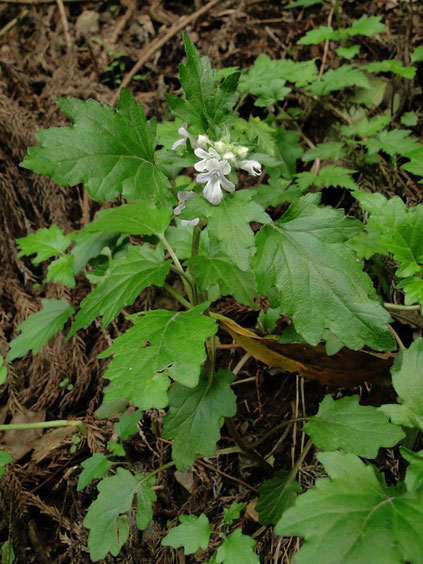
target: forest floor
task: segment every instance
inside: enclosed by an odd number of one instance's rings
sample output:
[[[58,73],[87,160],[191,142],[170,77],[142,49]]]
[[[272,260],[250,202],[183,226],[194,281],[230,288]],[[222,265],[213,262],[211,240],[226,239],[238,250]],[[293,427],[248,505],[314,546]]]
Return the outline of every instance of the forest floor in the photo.
[[[8,0],[0,3],[0,205],[2,226],[0,237],[0,354],[7,355],[7,344],[16,334],[16,328],[29,314],[39,309],[41,297],[67,297],[78,304],[88,291],[88,283],[79,283],[75,291],[56,284],[42,285],[44,270],[17,256],[15,239],[55,222],[67,231],[81,229],[100,207],[87,199],[81,187],[64,188],[45,178],[18,167],[29,146],[36,144],[35,131],[67,123],[54,101],[62,95],[113,103],[120,85],[126,82],[135,64],[142,63],[127,85],[149,115],[168,120],[170,116],[164,93],[179,88],[177,64],[183,57],[182,30],[186,30],[200,52],[209,56],[214,67],[250,66],[261,52],[275,58],[288,56],[322,58],[323,45],[303,48],[295,44],[306,31],[327,23],[329,11],[318,5],[307,9],[282,10],[280,0],[223,0],[206,3],[199,0],[138,1],[134,0],[80,1]],[[82,418],[89,430],[88,438],[78,443],[71,427],[49,431],[8,432],[0,440],[14,458],[14,466],[1,481],[0,541],[11,540],[19,563],[88,563],[87,530],[81,525],[89,505],[98,493],[94,485],[78,493],[76,487],[81,462],[93,452],[102,452],[113,435],[113,420],[100,420],[93,414],[102,402],[104,362],[96,357],[121,330],[125,322],[118,319],[107,334],[97,325],[68,341],[59,333],[34,358],[30,353],[10,367],[8,385],[0,397],[0,423]],[[209,462],[198,462],[186,473],[168,472],[165,488],[159,490],[153,522],[141,535],[135,527],[119,558],[108,557],[107,562],[157,564],[205,561],[185,558],[183,554],[161,546],[160,540],[181,513],[204,511],[215,525],[221,517],[221,507],[233,501],[248,501],[243,531],[255,537],[261,562],[287,562],[299,545],[298,539],[281,539],[259,524],[254,508],[258,485],[263,481],[263,471],[241,456],[224,456]],[[253,441],[267,433],[282,417],[293,418],[314,412],[328,388],[316,382],[303,383],[298,376],[271,369],[249,357],[228,339],[222,341],[217,362],[237,370],[239,406],[236,422],[239,433]],[[354,20],[364,14],[381,16],[388,29],[385,43],[362,38],[364,61],[403,58],[423,41],[423,6],[413,3],[390,0],[369,2],[351,1],[341,2],[345,19]],[[163,415],[156,409],[145,416],[139,434],[125,443],[129,457],[147,469],[161,465],[168,454],[169,445],[151,432]],[[277,443],[272,440],[262,444],[263,452],[273,451],[276,466],[289,468],[304,448],[304,436],[299,425],[291,425]],[[216,309],[247,327],[254,328],[258,312],[225,298]],[[368,384],[346,391],[360,394],[364,403],[377,404],[396,397],[391,389]],[[312,483],[321,471],[314,456],[308,456],[298,477],[303,488]],[[134,309],[162,307],[168,298],[150,289],[134,304]],[[308,122],[307,137],[317,142],[323,114]],[[383,459],[378,466],[395,475],[396,461]],[[415,98],[406,102],[418,110],[423,96],[417,88]],[[414,204],[423,202],[415,185],[409,189]],[[223,429],[222,448],[234,444]],[[413,135],[423,138],[421,126],[414,128]]]

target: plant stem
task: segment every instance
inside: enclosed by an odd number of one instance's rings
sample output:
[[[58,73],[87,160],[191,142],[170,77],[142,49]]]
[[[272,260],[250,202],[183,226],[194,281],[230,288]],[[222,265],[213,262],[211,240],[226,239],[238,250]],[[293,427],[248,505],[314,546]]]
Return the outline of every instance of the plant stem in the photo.
[[[400,304],[388,303],[384,303],[385,308],[390,309],[396,311],[421,311],[421,306],[419,305],[414,305],[408,306]]]
[[[281,429],[287,426],[297,422],[307,421],[311,416],[307,417],[302,417],[290,419],[282,422],[271,429],[260,438],[256,442],[252,444],[250,448],[255,448],[261,444],[271,436]]]
[[[87,431],[85,426],[83,422],[79,420],[54,420],[52,421],[34,422],[30,423],[10,424],[4,424],[0,425],[0,431],[24,430],[49,428],[66,427],[70,426],[78,428],[78,429],[82,435],[87,436]]]
[[[176,299],[182,304],[185,308],[190,309],[192,308],[192,305],[168,283],[164,283],[163,287]]]
[[[200,239],[202,228],[201,224],[199,224],[194,227],[192,240],[191,257],[197,256],[199,251]],[[194,280],[193,287],[193,293],[194,305],[197,305],[199,302],[197,285]]]
[[[194,305],[192,286],[192,281],[190,281],[189,275],[185,272],[178,258],[177,257],[175,252],[167,240],[163,235],[158,235],[159,239],[162,243],[168,252],[173,261],[175,266],[178,273],[181,277],[190,302]]]
[[[309,439],[302,451],[299,457],[295,463],[293,467],[289,473],[286,479],[286,483],[288,483],[293,480],[296,476],[301,467],[302,464],[309,451],[313,445],[312,441],[313,440]]]

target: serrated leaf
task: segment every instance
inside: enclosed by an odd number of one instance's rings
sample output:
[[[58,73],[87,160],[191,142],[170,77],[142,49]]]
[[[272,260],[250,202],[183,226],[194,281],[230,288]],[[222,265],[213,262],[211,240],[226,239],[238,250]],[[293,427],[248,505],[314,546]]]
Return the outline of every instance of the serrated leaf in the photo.
[[[125,306],[132,305],[142,290],[152,285],[162,287],[170,268],[170,261],[164,261],[163,251],[159,248],[154,249],[145,244],[141,246],[131,246],[126,256],[112,260],[109,273],[106,277],[82,302],[69,333],[68,338],[75,334],[79,329],[88,327],[98,316],[102,316],[102,327],[106,328],[109,324],[120,312]]]
[[[268,154],[273,156],[275,152],[275,148],[274,129],[265,122],[257,117],[250,115],[247,132],[248,138],[252,143],[256,143],[258,148]]]
[[[256,541],[249,536],[242,534],[241,529],[237,529],[229,536],[228,536],[218,549],[216,553],[216,562],[226,564],[259,564],[259,557],[252,551],[256,544]]]
[[[152,489],[155,482],[154,477],[141,484],[137,493],[137,509],[136,520],[138,529],[145,530],[153,518],[153,509],[152,504],[158,499],[153,489]]]
[[[423,429],[423,339],[420,338],[411,344],[409,348],[397,356],[391,370],[393,387],[398,395],[400,405],[391,404],[383,405],[380,409],[390,417],[392,422],[396,424]]]
[[[301,147],[299,142],[300,138],[296,132],[287,130],[283,127],[279,127],[275,133],[275,150],[274,157],[281,162],[277,167],[267,167],[271,177],[277,176],[281,176],[286,179],[290,180],[294,177],[296,170],[296,163],[303,153],[303,149]]]
[[[205,132],[226,120],[228,116],[229,111],[235,103],[237,98],[237,87],[240,73],[234,73],[226,77],[221,85],[217,86],[214,73],[211,67],[209,57],[201,56],[189,38],[187,34],[184,34],[184,41],[187,58],[187,64],[179,64],[180,81],[187,98],[183,99],[172,95],[168,95],[168,101],[175,114],[183,120]]]
[[[423,484],[423,451],[415,452],[408,449],[404,447],[400,447],[400,452],[403,457],[409,464],[407,469],[406,476],[404,481],[408,491],[410,492],[420,490]]]
[[[169,377],[186,386],[195,387],[198,383],[201,365],[206,358],[206,353],[204,345],[205,340],[216,332],[217,326],[214,320],[202,313],[208,307],[208,303],[204,303],[186,312],[176,312],[161,310],[148,311],[131,318],[134,324],[131,328],[113,342],[112,346],[101,354],[101,358],[115,355],[103,376],[113,383],[106,389],[106,401],[109,402],[119,398],[125,397],[132,401],[137,407],[144,410],[152,407],[163,408],[168,402],[166,391],[169,385]]]
[[[309,91],[314,94],[320,96],[325,96],[334,91],[342,90],[349,87],[353,87],[370,88],[370,84],[366,76],[362,71],[351,65],[344,65],[336,69],[330,69],[323,74],[320,81],[312,83],[308,88]]]
[[[70,254],[67,254],[59,258],[54,261],[49,265],[47,273],[46,282],[54,281],[53,282],[62,284],[71,288],[75,288],[74,267],[74,256]]]
[[[366,345],[377,350],[390,350],[396,345],[387,328],[389,315],[378,302],[371,280],[362,270],[362,265],[357,261],[355,253],[345,246],[345,241],[362,229],[359,223],[344,216],[343,212],[332,208],[319,206],[320,194],[310,194],[296,201],[281,218],[273,224],[262,228],[256,237],[257,252],[254,259],[259,292],[267,293],[274,285],[279,293],[278,304],[287,315],[291,315],[296,329],[308,343],[315,345],[323,338],[325,329],[330,329],[343,344],[352,349],[359,349]]]
[[[423,279],[417,276],[415,277],[406,278],[398,282],[397,288],[403,290],[405,295],[404,300],[405,305],[411,305],[417,303],[423,305]]]
[[[320,26],[320,27],[309,31],[302,37],[297,41],[297,45],[314,45],[318,44],[327,39],[331,39],[336,38],[336,34],[331,26]]]
[[[375,135],[389,124],[390,120],[390,116],[386,113],[369,118],[364,118],[348,126],[344,125],[340,127],[342,134],[348,137],[351,137],[357,135],[364,139]]]
[[[318,413],[309,419],[302,429],[311,437],[315,445],[327,451],[340,450],[371,459],[377,456],[380,447],[391,447],[397,444],[405,435],[401,428],[388,423],[386,416],[373,406],[360,406],[358,396],[345,397],[335,401],[331,396],[327,395],[320,404]]]
[[[42,299],[42,309],[38,312],[30,315],[17,329],[21,331],[20,335],[11,341],[7,361],[10,362],[17,358],[23,357],[27,352],[32,351],[34,355],[45,345],[56,332],[62,330],[67,320],[74,313],[74,308],[68,303],[66,299],[62,298],[60,300],[52,299]]]
[[[125,513],[131,508],[134,495],[139,485],[139,480],[127,470],[119,467],[115,476],[103,479],[97,486],[99,493],[98,497],[90,506],[82,524],[90,530],[88,541],[88,547],[90,551],[91,558],[94,562],[105,558],[109,552],[114,556],[118,555],[122,546],[127,540],[129,536],[129,527]]]
[[[251,271],[243,271],[232,261],[230,257],[215,249],[206,256],[198,255],[187,260],[187,263],[198,284],[200,292],[208,290],[217,284],[219,288],[219,295],[231,295],[241,304],[254,307],[253,297],[257,295],[255,278]]]
[[[407,126],[413,126],[417,125],[418,121],[418,117],[416,113],[412,111],[408,112],[405,112],[401,117],[401,123]]]
[[[130,204],[122,205],[116,208],[110,208],[99,212],[96,219],[91,223],[85,227],[82,233],[91,232],[118,232],[136,235],[154,235],[159,236],[163,234],[170,222],[173,213],[170,208],[156,208],[154,203],[141,201],[135,204]]]
[[[321,143],[317,145],[312,149],[307,150],[301,157],[302,162],[309,162],[318,159],[324,160],[331,159],[337,160],[343,158],[347,153],[347,149],[344,143],[340,142],[329,142],[325,143]]]
[[[319,173],[316,175],[308,171],[297,174],[297,184],[300,190],[303,191],[313,185],[319,188],[324,188],[332,186],[345,188],[352,190],[358,189],[358,186],[350,176],[356,171],[333,165],[328,165],[319,169]]]
[[[360,45],[352,45],[348,47],[340,47],[336,49],[336,52],[339,56],[349,60],[353,59],[360,51]]]
[[[138,423],[142,416],[142,410],[136,410],[135,412],[122,414],[118,422],[114,423],[114,432],[123,440],[127,439],[138,431]]]
[[[208,547],[211,531],[209,521],[205,514],[201,514],[199,517],[192,515],[182,515],[179,517],[180,525],[170,530],[168,534],[164,538],[161,544],[164,546],[170,546],[174,548],[183,547],[186,555],[195,553],[201,547],[204,551]]]
[[[364,14],[361,18],[353,22],[353,23],[350,27],[346,29],[340,31],[345,31],[348,36],[352,36],[359,35],[369,36],[386,31],[386,27],[381,21],[381,16],[368,16]]]
[[[410,130],[405,130],[396,129],[389,131],[382,131],[376,139],[372,139],[371,152],[375,152],[381,150],[392,156],[397,154],[406,155],[420,148],[421,146],[414,138],[410,137]]]
[[[187,201],[186,208],[181,214],[181,218],[190,219],[194,217],[204,216],[208,218],[208,230],[220,243],[225,254],[231,257],[241,270],[249,270],[250,257],[254,243],[254,236],[249,224],[252,220],[264,223],[270,223],[270,218],[263,208],[252,200],[252,195],[246,189],[225,195],[218,207],[213,205],[203,198],[197,198]]]
[[[34,265],[37,265],[46,260],[58,254],[64,253],[71,243],[71,239],[69,235],[65,236],[63,230],[53,224],[48,228],[40,229],[34,233],[22,238],[16,240],[19,250],[18,257],[36,254],[36,256],[31,260]]]
[[[275,474],[275,476],[263,482],[258,491],[259,495],[257,504],[255,509],[258,512],[260,523],[266,525],[276,525],[286,510],[294,504],[298,494],[301,490],[300,484],[291,478],[288,471],[281,470]]]
[[[152,199],[163,204],[173,200],[167,178],[157,167],[154,160],[156,125],[155,120],[147,121],[143,110],[129,91],[122,89],[116,110],[92,100],[82,101],[75,98],[62,98],[58,100],[59,107],[74,124],[70,127],[52,128],[36,133],[41,146],[31,147],[21,166],[52,178],[61,185],[70,186],[83,183],[91,197],[95,200],[110,201],[120,194],[129,199]]]
[[[246,502],[240,503],[233,502],[228,508],[224,508],[224,523],[229,525],[239,518],[242,511],[247,504]]]
[[[71,237],[77,242],[70,253],[74,258],[73,264],[74,274],[78,274],[91,259],[97,257],[104,248],[114,243],[120,234],[116,233],[104,232],[94,232],[82,231]]]
[[[356,104],[362,104],[367,107],[374,108],[379,106],[383,101],[388,83],[386,80],[372,76],[368,77],[370,88],[360,88],[355,91],[353,95],[350,100]],[[341,50],[339,49],[337,52]]]
[[[189,226],[182,227],[179,222],[177,226],[169,226],[165,233],[165,237],[179,259],[186,259],[191,256],[192,250],[193,227]],[[199,252],[202,255],[207,255],[209,248],[209,239],[207,230],[203,230],[201,234]]]
[[[94,480],[103,478],[113,465],[105,455],[97,453],[94,453],[91,457],[85,460],[81,464],[83,470],[79,476],[77,487],[77,491],[80,491],[90,484]]]
[[[13,457],[6,451],[2,450],[0,450],[0,476],[4,475],[6,471],[5,466],[13,461]]]
[[[356,455],[334,452],[317,454],[319,461],[323,463],[330,478],[318,479],[315,487],[309,490],[298,498],[295,506],[287,510],[276,528],[275,532],[280,535],[305,537],[305,542],[295,557],[296,564],[327,564],[335,562],[346,564],[356,564],[360,562],[370,562],[374,564],[399,564],[403,562],[420,562],[423,551],[423,491],[411,492],[395,487],[387,487],[379,476],[375,467],[365,465]]]
[[[214,376],[210,386],[207,378],[203,372],[196,388],[190,388],[176,383],[169,392],[169,410],[164,419],[163,430],[163,437],[174,440],[172,448],[172,456],[176,463],[177,469],[183,471],[192,464],[199,453],[204,456],[211,456],[214,452],[216,445],[220,438],[220,423],[222,417],[233,417],[236,412],[236,397],[232,390],[230,385],[233,379],[232,373],[220,369]]]
[[[422,45],[418,47],[410,54],[411,62],[416,63],[414,62],[419,62],[423,61],[423,45]]]
[[[367,64],[360,67],[368,72],[372,72],[376,73],[381,72],[391,72],[400,76],[407,79],[412,80],[416,72],[416,67],[404,66],[400,61],[394,60],[385,60],[383,61],[378,61]]]

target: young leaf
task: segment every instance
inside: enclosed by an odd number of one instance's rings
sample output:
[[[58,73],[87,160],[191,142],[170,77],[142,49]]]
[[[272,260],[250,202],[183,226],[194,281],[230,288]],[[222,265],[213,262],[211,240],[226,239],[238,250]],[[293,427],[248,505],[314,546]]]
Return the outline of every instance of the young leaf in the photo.
[[[220,243],[225,254],[231,257],[241,270],[249,270],[249,261],[254,243],[254,235],[249,225],[250,221],[257,221],[263,223],[270,223],[270,218],[261,206],[252,201],[252,195],[246,189],[225,195],[218,207],[213,205],[203,198],[195,198],[187,201],[186,209],[182,212],[181,217],[187,219],[200,216],[208,217],[208,230]]]
[[[142,410],[137,410],[132,413],[126,413],[122,414],[119,421],[114,424],[114,431],[122,440],[126,440],[132,435],[136,434],[138,430],[138,426],[137,425],[140,420],[142,416]]]
[[[11,455],[6,451],[1,450],[0,453],[0,476],[4,475],[6,470],[5,471],[5,466],[13,461],[13,459]]]
[[[386,27],[381,21],[381,16],[368,16],[364,14],[361,18],[353,22],[352,26],[344,30],[340,30],[346,32],[348,36],[362,35],[366,36],[370,36],[375,34],[382,33],[386,31]]]
[[[180,525],[170,530],[168,534],[164,538],[161,544],[164,546],[170,546],[174,548],[184,547],[184,552],[186,555],[195,553],[201,547],[204,551],[208,547],[211,531],[209,521],[205,514],[201,514],[199,517],[192,515],[182,515],[179,517]]]
[[[109,349],[100,354],[100,358],[115,355],[103,376],[113,383],[106,389],[106,401],[110,402],[119,398],[126,397],[140,409],[163,408],[168,402],[166,391],[169,385],[169,377],[186,386],[195,387],[198,383],[201,365],[207,356],[204,345],[205,340],[217,331],[216,321],[202,314],[209,304],[205,302],[186,312],[175,312],[163,310],[148,311],[132,318],[134,325],[125,333],[117,338]]]
[[[113,462],[112,464],[104,454],[94,453],[91,457],[85,460],[81,464],[83,470],[79,476],[77,487],[77,491],[80,491],[90,484],[94,480],[103,478],[113,466]]]
[[[369,72],[375,73],[382,72],[391,72],[400,76],[407,79],[412,80],[416,72],[416,67],[410,67],[404,66],[400,61],[392,60],[386,60],[382,61],[376,61],[365,65],[360,68]]]
[[[393,386],[399,397],[400,405],[395,404],[383,405],[380,409],[390,417],[393,423],[410,427],[415,427],[423,429],[423,339],[419,338],[406,350],[398,355],[395,360],[391,370]]]
[[[74,274],[78,274],[91,259],[98,256],[105,247],[107,247],[115,242],[119,235],[118,233],[100,232],[94,232],[92,233],[84,230],[72,236],[73,240],[77,242],[70,253],[74,257],[73,266]]]
[[[277,534],[288,536],[292,535],[305,537],[305,542],[295,557],[296,564],[327,564],[335,562],[346,564],[355,564],[359,562],[370,562],[374,564],[398,564],[402,562],[420,562],[423,551],[423,490],[409,492],[397,487],[386,487],[374,466],[367,466],[355,455],[333,452],[319,454],[318,459],[323,463],[330,478],[318,479],[315,487],[309,490],[298,498],[295,506],[286,511],[275,530]]]
[[[142,201],[135,204],[130,204],[122,205],[116,208],[111,208],[101,211],[95,220],[84,228],[82,233],[93,232],[118,232],[136,235],[154,235],[159,236],[163,234],[170,222],[173,213],[170,208],[157,208],[153,202],[146,202]]]
[[[358,396],[345,397],[335,401],[331,396],[327,395],[320,404],[318,413],[309,419],[302,429],[311,437],[315,445],[327,451],[331,451],[340,449],[346,452],[353,453],[365,458],[375,458],[380,447],[391,447],[397,444],[405,435],[401,428],[388,423],[386,416],[373,406],[360,406]]]
[[[242,534],[241,530],[238,528],[229,536],[225,540],[218,549],[216,555],[216,562],[226,564],[259,564],[259,558],[253,551],[254,546],[256,545],[256,541],[247,535]]]
[[[297,45],[315,45],[320,43],[328,39],[336,39],[336,33],[331,26],[320,26],[320,27],[309,31],[302,37],[297,41]]]
[[[319,96],[325,96],[334,91],[342,90],[348,87],[355,87],[370,88],[369,81],[363,72],[351,65],[344,65],[336,69],[331,69],[327,71],[322,75],[321,80],[313,83],[307,89],[312,93]]]
[[[411,62],[416,63],[414,62],[419,62],[423,61],[423,45],[422,45],[418,47],[411,53]]]
[[[408,449],[404,447],[400,447],[400,452],[403,457],[409,464],[407,469],[406,476],[404,481],[408,491],[410,492],[419,490],[422,486],[423,482],[423,451],[415,452]]]
[[[38,312],[30,315],[18,328],[21,332],[19,336],[12,340],[7,358],[8,362],[24,356],[28,352],[32,350],[34,356],[45,345],[56,332],[62,330],[67,320],[74,313],[74,308],[68,303],[66,299],[62,298],[60,300],[52,299],[42,299],[42,309]]]
[[[397,284],[397,288],[403,290],[405,294],[404,299],[405,305],[411,305],[417,303],[423,305],[423,279],[419,277],[410,277],[402,280]]]
[[[270,177],[281,176],[285,179],[291,180],[294,176],[296,171],[296,165],[297,159],[301,157],[303,150],[299,144],[300,137],[296,132],[287,130],[283,127],[279,127],[275,133],[275,158],[280,161],[280,164],[275,167],[268,167]]]
[[[233,379],[232,373],[220,369],[214,376],[211,386],[204,372],[200,378],[198,385],[193,389],[176,383],[169,391],[169,410],[164,419],[163,430],[163,437],[174,440],[172,448],[172,456],[176,463],[178,470],[184,471],[188,466],[192,465],[197,455],[210,456],[214,453],[216,445],[220,438],[220,425],[222,417],[233,417],[236,412],[236,397],[232,390],[230,385]]]
[[[331,159],[335,160],[340,159],[346,155],[347,151],[346,146],[341,142],[329,142],[325,143],[321,143],[317,145],[312,149],[307,150],[301,157],[302,162],[309,162],[318,159],[324,160]]]
[[[132,305],[142,290],[151,285],[162,286],[169,271],[170,261],[164,261],[163,252],[160,248],[153,249],[146,244],[139,246],[131,246],[126,256],[111,261],[110,271],[104,280],[82,301],[80,309],[68,334],[68,339],[80,329],[87,327],[99,316],[103,315],[102,327],[106,328],[109,324],[120,312],[125,306]]]
[[[127,516],[122,514],[128,511],[131,507],[134,495],[139,486],[139,480],[127,470],[119,467],[115,476],[103,479],[97,486],[99,493],[98,497],[90,506],[82,524],[90,530],[88,541],[91,558],[94,562],[104,559],[109,552],[114,556],[118,555],[121,548],[128,538],[129,534],[129,526],[127,520]]]
[[[36,133],[41,146],[31,147],[21,166],[52,178],[61,185],[70,186],[83,183],[91,197],[95,200],[110,201],[120,194],[129,199],[152,199],[163,204],[173,201],[167,178],[157,167],[154,160],[156,125],[155,120],[147,121],[143,110],[130,92],[122,88],[117,109],[112,109],[93,100],[83,101],[73,98],[62,98],[58,100],[59,107],[74,124],[70,127],[53,128]]]
[[[242,511],[247,504],[246,502],[242,503],[238,503],[234,502],[228,508],[224,508],[224,523],[230,525],[236,520],[239,518]]]
[[[63,230],[53,224],[48,228],[44,229],[40,229],[36,232],[25,237],[16,240],[19,250],[18,257],[36,254],[32,261],[35,266],[46,260],[58,254],[64,253],[71,243],[71,239],[69,235],[64,235]]]
[[[418,117],[416,113],[411,111],[409,112],[405,112],[401,117],[401,123],[409,127],[416,126],[418,123]]]
[[[300,485],[293,479],[289,479],[289,472],[282,470],[275,474],[275,476],[263,482],[259,489],[259,496],[256,509],[259,515],[260,523],[266,525],[276,525],[286,510],[294,504],[298,493],[301,489]]]
[[[136,520],[138,529],[145,530],[153,518],[153,509],[152,504],[156,501],[157,497],[153,489],[152,489],[155,482],[154,477],[141,484],[137,493],[137,509]]]
[[[190,270],[196,278],[200,292],[206,291],[216,284],[219,286],[219,295],[232,295],[239,303],[253,307],[254,305],[252,298],[256,296],[256,285],[253,273],[249,271],[243,271],[232,261],[230,257],[215,249],[206,256],[198,255],[187,260]]]
[[[333,165],[328,165],[319,169],[318,176],[308,171],[297,174],[297,183],[302,192],[303,191],[312,185],[314,185],[319,188],[323,188],[333,186],[337,186],[352,190],[358,189],[357,185],[350,175],[356,171]]]
[[[343,212],[332,208],[319,206],[320,194],[310,194],[296,201],[281,218],[272,225],[263,227],[256,237],[257,253],[254,258],[259,292],[266,293],[274,285],[279,293],[278,304],[287,315],[291,315],[296,329],[308,343],[315,345],[322,339],[325,329],[330,329],[342,343],[352,349],[359,349],[366,345],[377,350],[391,350],[396,345],[387,328],[390,317],[377,300],[371,280],[362,270],[362,265],[358,263],[355,255],[343,243],[362,228],[358,223],[344,216]]]
[[[414,138],[410,137],[410,131],[408,130],[395,129],[390,131],[382,131],[377,139],[370,139],[368,143],[369,151],[371,148],[371,152],[374,152],[382,150],[392,157],[397,154],[406,155],[420,148],[421,146]]]
[[[59,283],[69,287],[70,288],[75,288],[74,267],[74,256],[71,254],[66,254],[52,262],[49,266],[47,275],[46,282],[54,281],[55,283]]]
[[[2,385],[5,383],[7,376],[7,369],[5,365],[4,367],[4,359],[2,355],[0,355],[0,385]]]

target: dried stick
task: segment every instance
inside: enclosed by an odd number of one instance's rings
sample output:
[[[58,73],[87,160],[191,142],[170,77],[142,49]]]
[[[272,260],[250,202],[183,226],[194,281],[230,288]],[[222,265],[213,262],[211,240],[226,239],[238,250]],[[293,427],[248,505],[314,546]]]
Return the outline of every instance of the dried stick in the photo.
[[[71,51],[72,47],[72,44],[69,32],[69,29],[68,22],[63,2],[63,0],[56,0],[56,1],[59,11],[61,19],[67,47],[68,51]]]
[[[113,96],[111,102],[111,106],[115,106],[119,97],[120,89],[125,87],[129,84],[133,77],[152,56],[160,49],[175,35],[184,29],[188,25],[204,14],[222,0],[210,0],[209,2],[189,16],[185,16],[178,22],[172,26],[170,28],[161,38],[158,38],[149,44],[147,48],[143,50],[137,62],[133,67],[126,75],[123,79],[118,91]]]

